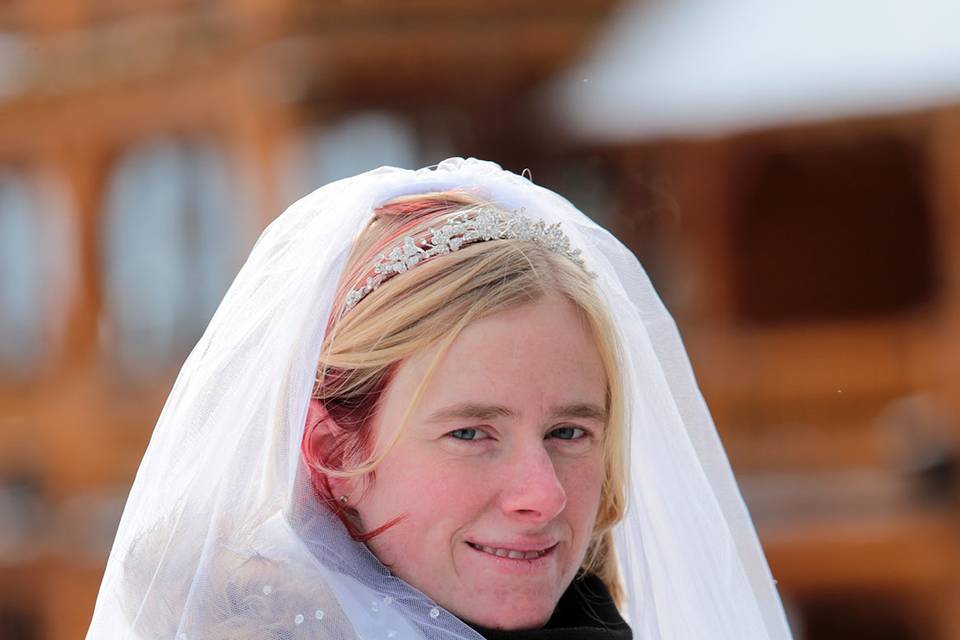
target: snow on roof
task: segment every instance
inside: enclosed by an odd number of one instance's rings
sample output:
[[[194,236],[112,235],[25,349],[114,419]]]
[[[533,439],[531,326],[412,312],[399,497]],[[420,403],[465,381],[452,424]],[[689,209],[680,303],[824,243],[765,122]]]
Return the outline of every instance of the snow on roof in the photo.
[[[609,142],[679,135],[708,135],[784,124],[908,110],[960,102],[960,1],[956,0],[650,0],[644,3],[627,2],[590,55],[547,89],[546,98],[563,125],[576,137]]]

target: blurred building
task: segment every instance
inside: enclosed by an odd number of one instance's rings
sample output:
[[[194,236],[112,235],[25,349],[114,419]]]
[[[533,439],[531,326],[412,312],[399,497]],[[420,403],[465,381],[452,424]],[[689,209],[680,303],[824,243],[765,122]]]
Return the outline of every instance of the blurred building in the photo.
[[[605,154],[616,169],[605,172],[618,187],[616,226],[621,237],[632,237],[681,324],[701,385],[733,462],[800,638],[960,638],[960,530],[958,526],[957,442],[960,431],[960,137],[960,4],[942,0],[878,3],[864,1],[783,3],[754,0],[678,1],[623,4],[594,48],[547,91],[551,110],[575,147]]]
[[[916,36],[901,48],[857,46],[856,33],[872,33],[869,20],[852,27],[819,1],[766,23],[760,2],[653,2],[619,7],[613,0],[340,0],[326,1],[68,0],[44,3],[13,0],[0,7],[0,638],[56,640],[83,636],[124,498],[172,379],[260,229],[289,202],[322,183],[382,164],[422,166],[456,154],[491,158],[567,195],[630,243],[647,267],[678,321],[801,639],[960,639],[956,462],[960,393],[960,118],[957,64],[943,57],[953,40],[939,35],[953,14],[932,4],[892,16],[861,1],[850,6]],[[824,54],[786,56],[791,26]],[[925,54],[912,66],[890,66],[916,49]],[[793,76],[778,75],[777,56],[793,61]],[[841,74],[825,74],[823,65],[852,59]],[[858,77],[871,79],[872,94],[855,83]],[[812,80],[836,78],[829,91]],[[886,42],[878,25],[871,42]]]
[[[193,0],[13,0],[0,6],[0,603],[0,639],[62,639],[83,637],[124,498],[178,365],[200,333],[260,229],[288,203],[327,181],[385,164],[419,167],[457,153],[510,160],[530,121],[523,96],[573,60],[608,14],[612,1],[585,0],[477,2],[453,0],[378,0],[201,2]]]

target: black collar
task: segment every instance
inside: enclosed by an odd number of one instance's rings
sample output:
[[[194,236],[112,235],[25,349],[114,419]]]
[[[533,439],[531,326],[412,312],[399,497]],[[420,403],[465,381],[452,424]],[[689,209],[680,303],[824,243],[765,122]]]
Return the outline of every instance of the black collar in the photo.
[[[512,631],[491,629],[470,625],[487,640],[632,640],[632,632],[620,615],[607,588],[599,578],[592,574],[586,574],[573,581],[559,601],[550,620],[541,629]]]

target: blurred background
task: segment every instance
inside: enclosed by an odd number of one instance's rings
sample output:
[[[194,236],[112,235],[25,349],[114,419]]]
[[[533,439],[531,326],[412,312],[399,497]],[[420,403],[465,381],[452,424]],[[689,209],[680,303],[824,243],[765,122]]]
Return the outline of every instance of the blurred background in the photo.
[[[83,637],[128,487],[174,376],[261,229],[289,203],[325,182],[386,163],[416,168],[455,154],[488,158],[561,192],[621,237],[638,254],[676,318],[761,536],[798,639],[960,640],[960,539],[957,465],[960,405],[960,4],[953,0],[882,1],[652,0],[7,0],[0,4],[0,639],[63,640]]]

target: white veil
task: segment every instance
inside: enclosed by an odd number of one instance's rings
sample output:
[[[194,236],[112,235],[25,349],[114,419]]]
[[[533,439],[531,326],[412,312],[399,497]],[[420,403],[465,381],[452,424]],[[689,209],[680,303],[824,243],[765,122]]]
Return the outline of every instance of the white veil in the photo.
[[[632,253],[563,198],[491,163],[454,158],[420,171],[383,168],[330,184],[299,200],[266,229],[183,367],[159,419],[131,491],[109,559],[87,639],[133,639],[480,638],[474,630],[392,575],[314,498],[300,458],[300,445],[318,357],[340,272],[353,241],[378,204],[402,195],[460,188],[549,223],[558,222],[582,255],[615,319],[622,343],[631,446],[627,515],[614,534],[628,601],[625,614],[638,640],[783,639],[791,637],[776,589],[710,416],[700,394],[674,323]]]

